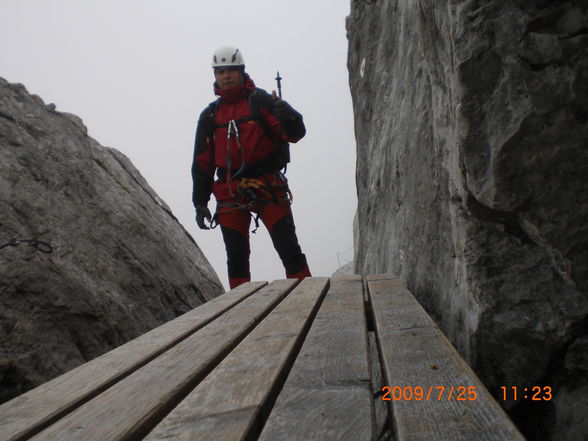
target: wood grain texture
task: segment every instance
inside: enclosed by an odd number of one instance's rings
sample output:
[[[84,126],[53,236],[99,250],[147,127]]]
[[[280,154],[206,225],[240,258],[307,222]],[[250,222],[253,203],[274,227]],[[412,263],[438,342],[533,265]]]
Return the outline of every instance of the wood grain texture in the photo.
[[[309,326],[328,285],[328,278],[307,278],[250,334],[246,337],[240,345],[210,373],[145,439],[150,441],[161,440],[212,440],[219,441],[241,440],[259,430],[260,419],[266,404],[270,402],[272,396],[281,385],[282,378],[296,354],[296,349]]]
[[[508,441],[525,440],[479,379],[412,295],[393,275],[368,276],[369,296],[373,311],[379,348],[383,362],[383,371],[389,386],[415,391],[416,386],[424,388],[425,396],[422,400],[406,399],[408,395],[392,403],[398,441],[455,441]],[[459,387],[475,387],[476,399],[457,400]],[[429,389],[433,391],[427,399]],[[443,392],[436,387],[444,387]]]
[[[296,284],[295,280],[281,280],[272,283],[242,301],[213,321],[130,375],[126,377],[95,398],[84,404],[31,439],[38,440],[119,440],[129,436],[134,436],[150,429],[158,418],[176,403],[234,347]]]
[[[375,439],[373,395],[369,365],[364,295],[360,276],[345,276],[333,279],[326,295],[329,280],[325,278],[308,278],[289,294],[297,280],[279,280],[263,288],[261,283],[245,285],[210,302],[0,407],[0,440],[118,440],[145,439],[149,441],[174,440],[251,440],[270,441]],[[394,426],[398,441],[496,441],[524,439],[475,374],[404,285],[392,275],[367,276],[369,296],[386,383],[403,389],[421,387],[427,396],[420,400],[403,398],[392,402]],[[475,399],[458,400],[458,387],[475,388]],[[57,417],[61,418],[30,438],[27,431]]]
[[[114,383],[191,333],[202,327],[268,283],[266,282],[251,282],[220,296],[145,334],[18,397],[0,406],[0,439],[7,441],[13,441],[21,439],[53,419],[72,410],[80,403]]]
[[[371,377],[368,361],[367,329],[361,276],[345,276],[334,279],[298,356],[263,429],[259,441],[303,441],[340,440],[369,441],[374,439],[373,393],[370,386]]]

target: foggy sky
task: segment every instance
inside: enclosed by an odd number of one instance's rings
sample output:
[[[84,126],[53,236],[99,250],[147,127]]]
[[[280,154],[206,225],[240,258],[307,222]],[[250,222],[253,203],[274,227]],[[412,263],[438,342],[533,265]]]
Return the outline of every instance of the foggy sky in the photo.
[[[0,76],[11,82],[22,82],[30,93],[39,95],[47,103],[55,103],[59,111],[74,113],[82,118],[91,136],[103,145],[115,148],[127,155],[196,241],[223,282],[227,287],[226,258],[220,230],[202,231],[196,228],[191,200],[192,183],[190,174],[196,121],[202,109],[214,99],[211,55],[217,47],[228,44],[239,47],[245,59],[246,69],[258,86],[269,91],[275,88],[276,70],[281,71],[284,99],[303,114],[307,129],[307,136],[291,147],[292,160],[287,175],[294,197],[293,211],[300,243],[314,276],[327,276],[353,257],[352,222],[357,203],[355,181],[355,144],[351,100],[348,81],[345,18],[349,13],[349,0],[300,0],[296,2],[263,0],[212,2],[185,0],[156,1],[152,0],[0,0]],[[284,270],[263,225],[251,238],[251,268],[253,280],[271,280],[284,277]],[[209,208],[214,211],[213,197]]]

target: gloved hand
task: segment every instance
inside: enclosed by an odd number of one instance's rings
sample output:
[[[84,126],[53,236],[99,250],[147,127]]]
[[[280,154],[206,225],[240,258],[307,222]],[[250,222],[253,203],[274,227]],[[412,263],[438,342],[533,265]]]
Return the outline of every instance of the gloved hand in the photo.
[[[212,223],[212,216],[207,206],[202,206],[198,205],[200,206],[196,206],[196,222],[199,228],[205,230],[211,229],[205,224],[204,220],[206,219],[209,223],[209,224]]]
[[[276,117],[280,122],[284,122],[294,118],[294,116],[292,107],[284,100],[279,98],[272,102],[272,110]]]

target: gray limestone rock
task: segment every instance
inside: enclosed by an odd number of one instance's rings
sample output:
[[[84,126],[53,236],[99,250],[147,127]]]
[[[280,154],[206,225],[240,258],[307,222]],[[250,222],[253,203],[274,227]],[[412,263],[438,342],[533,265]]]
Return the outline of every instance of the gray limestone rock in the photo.
[[[588,1],[416,0],[410,3],[394,0],[352,1],[347,26],[349,45],[348,65],[354,109],[357,150],[358,223],[355,262],[357,273],[393,272],[401,276],[499,400],[500,387],[550,385],[555,399],[538,404],[523,400],[502,403],[530,439],[553,440],[576,439],[586,426],[581,415],[588,414],[585,391],[588,386],[588,370],[578,348],[586,348],[588,302]]]
[[[126,157],[116,150],[103,147],[90,137],[80,118],[71,114],[57,112],[54,105],[45,106],[39,97],[29,94],[23,86],[0,80],[0,402],[19,394],[109,350],[185,312],[223,292],[221,283],[197,245]]]
[[[347,275],[351,275],[355,274],[354,271],[354,262],[352,261],[341,266],[333,273],[331,277],[334,277]]]

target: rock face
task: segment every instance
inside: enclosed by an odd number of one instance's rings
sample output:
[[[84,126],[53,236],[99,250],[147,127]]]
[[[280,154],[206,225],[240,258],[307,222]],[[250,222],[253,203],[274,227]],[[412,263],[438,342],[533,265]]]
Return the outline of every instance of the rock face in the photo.
[[[347,275],[351,275],[355,274],[354,269],[354,262],[353,261],[347,263],[343,265],[334,272],[331,277],[335,277]]]
[[[76,116],[55,111],[55,105],[45,106],[39,97],[29,95],[23,86],[0,80],[0,402],[17,395],[113,348],[183,313],[223,292],[222,285],[197,245],[125,156],[115,150],[103,147],[87,135],[86,128]]]
[[[355,261],[357,273],[395,272],[405,281],[518,424],[530,440],[587,440],[588,388],[588,5],[587,1],[416,0],[408,3],[395,0],[353,1],[347,23],[349,46],[348,66],[354,107],[357,150],[358,226]],[[520,387],[551,386],[554,399],[537,403],[523,399],[502,402],[500,387]]]

